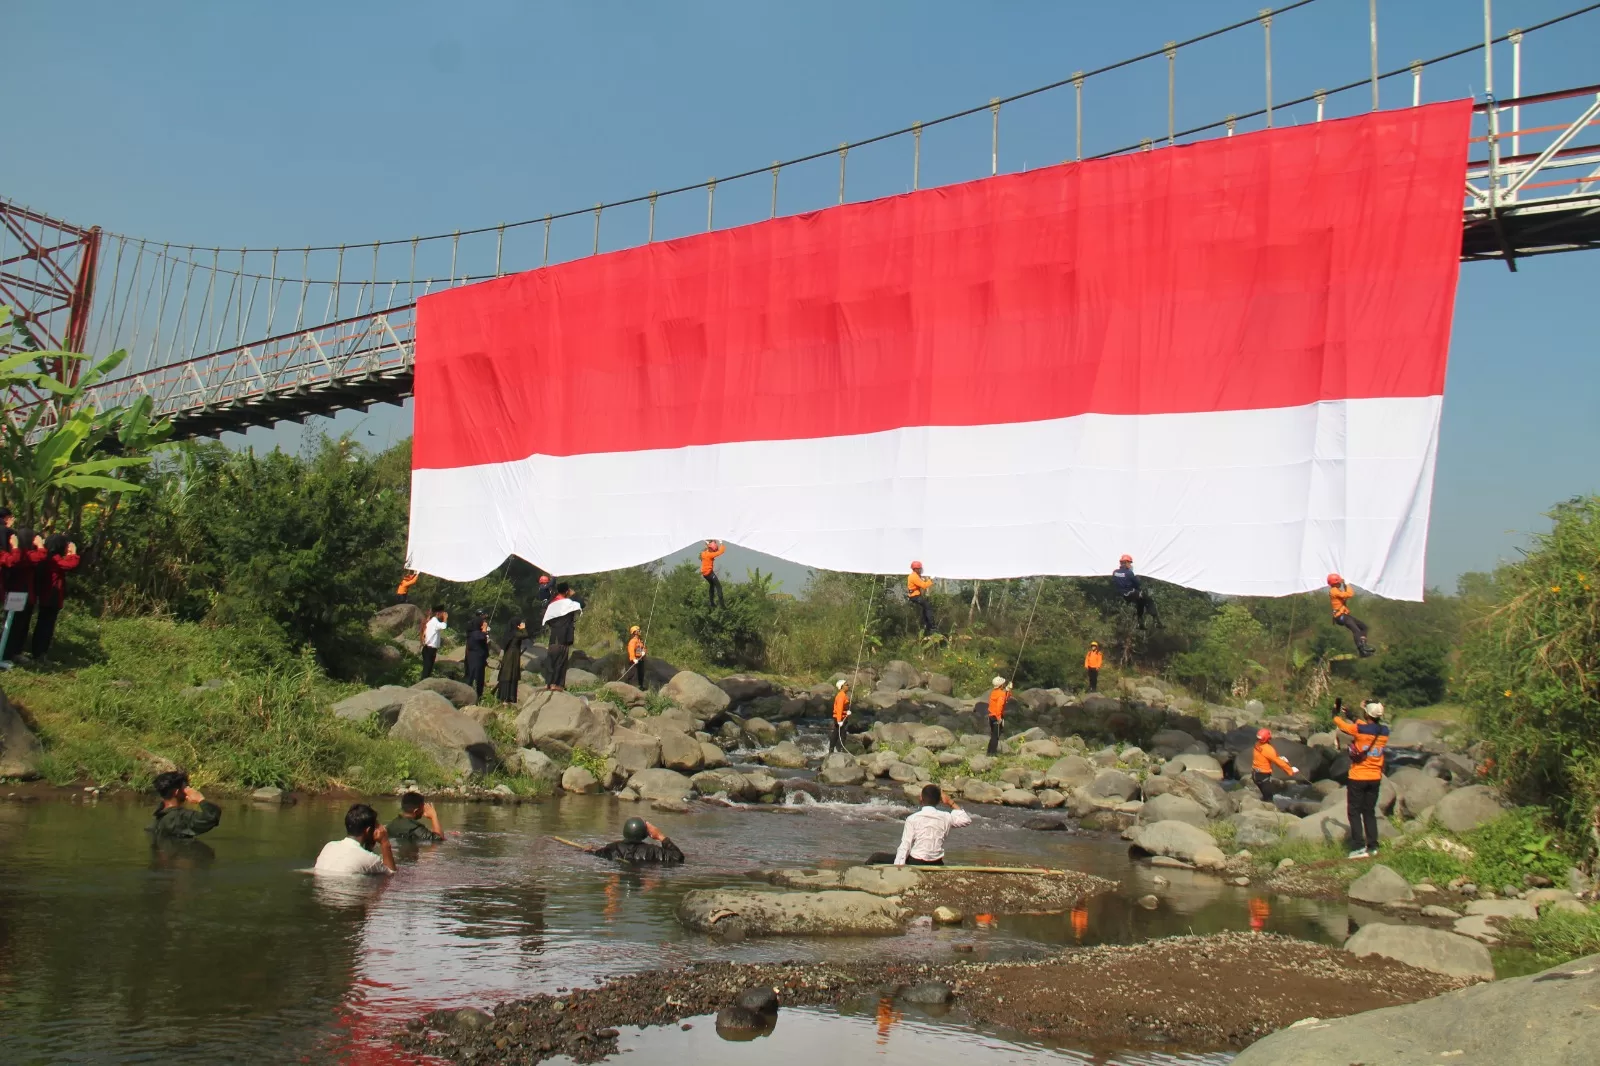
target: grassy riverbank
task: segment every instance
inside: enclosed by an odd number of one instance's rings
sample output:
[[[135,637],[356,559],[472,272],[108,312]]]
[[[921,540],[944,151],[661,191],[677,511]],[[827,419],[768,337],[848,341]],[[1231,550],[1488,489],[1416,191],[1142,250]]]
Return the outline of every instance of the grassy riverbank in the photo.
[[[325,713],[328,705],[362,686],[332,682],[309,655],[297,656],[244,627],[219,628],[155,618],[95,619],[70,611],[62,616],[54,661],[39,668],[25,664],[0,678],[8,698],[34,726],[45,748],[38,769],[49,782],[147,787],[155,774],[175,764],[188,770],[201,789],[246,790],[268,785],[303,791],[388,792],[407,778],[427,787],[444,783],[439,769],[412,745],[385,738]]]

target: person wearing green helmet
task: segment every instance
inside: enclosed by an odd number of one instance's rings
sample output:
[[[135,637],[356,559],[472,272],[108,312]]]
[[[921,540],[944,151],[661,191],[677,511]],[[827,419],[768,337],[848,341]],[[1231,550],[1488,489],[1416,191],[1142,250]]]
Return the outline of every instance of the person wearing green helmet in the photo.
[[[679,864],[685,861],[684,853],[663,833],[655,826],[639,817],[631,817],[623,824],[623,839],[593,850],[591,855],[616,861],[634,863]]]

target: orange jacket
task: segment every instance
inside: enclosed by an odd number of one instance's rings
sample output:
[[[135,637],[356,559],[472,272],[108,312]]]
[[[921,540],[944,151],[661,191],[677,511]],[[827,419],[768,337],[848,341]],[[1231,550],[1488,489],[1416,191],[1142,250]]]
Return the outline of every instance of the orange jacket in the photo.
[[[1086,655],[1084,661],[1084,667],[1087,669],[1100,669],[1103,663],[1103,653],[1098,649],[1091,649]]]
[[[1278,766],[1287,774],[1292,775],[1293,769],[1289,763],[1279,756],[1274,746],[1269,742],[1258,741],[1253,748],[1252,768],[1255,773],[1270,773],[1274,765]]]
[[[633,635],[627,643],[627,655],[630,662],[636,662],[644,657],[646,649],[644,642],[639,635]]]
[[[701,551],[700,556],[701,571],[702,576],[713,574],[715,560],[726,551],[725,546],[719,543],[715,549],[706,549]]]
[[[1386,724],[1379,722],[1349,722],[1335,715],[1333,722],[1336,728],[1351,737],[1348,753],[1350,757],[1349,779],[1355,781],[1373,781],[1382,779],[1385,760],[1385,752],[1390,730]]]
[[[833,701],[832,712],[834,721],[841,724],[849,714],[850,695],[847,688],[842,688],[837,691]]]
[[[988,697],[988,714],[991,719],[1003,719],[1006,705],[1010,695],[1006,689],[997,687],[992,690]]]
[[[403,596],[407,595],[410,589],[419,580],[420,574],[404,575],[397,588],[397,596]]]
[[[914,599],[920,597],[924,591],[931,588],[933,584],[933,580],[913,572],[907,575],[906,588],[907,597]]]
[[[1330,601],[1334,618],[1338,618],[1351,613],[1347,602],[1353,597],[1354,593],[1346,584],[1329,588]]]

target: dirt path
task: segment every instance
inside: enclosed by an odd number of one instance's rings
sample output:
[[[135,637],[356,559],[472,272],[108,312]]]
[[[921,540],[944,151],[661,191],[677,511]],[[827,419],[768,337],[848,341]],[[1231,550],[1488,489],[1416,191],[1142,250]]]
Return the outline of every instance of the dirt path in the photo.
[[[1268,934],[1228,933],[1077,950],[1038,963],[901,965],[896,963],[745,965],[719,963],[620,977],[598,988],[501,1004],[494,1013],[444,1010],[415,1021],[397,1041],[406,1050],[431,1053],[460,1063],[536,1063],[564,1053],[581,1062],[594,1062],[617,1050],[617,1026],[665,1025],[718,1011],[746,987],[775,987],[786,1006],[837,1005],[931,981],[945,982],[955,993],[958,1016],[970,1022],[1082,1046],[1112,1048],[1238,1049],[1302,1017],[1334,1017],[1424,999],[1461,986],[1464,982],[1375,957],[1358,958],[1336,949]]]

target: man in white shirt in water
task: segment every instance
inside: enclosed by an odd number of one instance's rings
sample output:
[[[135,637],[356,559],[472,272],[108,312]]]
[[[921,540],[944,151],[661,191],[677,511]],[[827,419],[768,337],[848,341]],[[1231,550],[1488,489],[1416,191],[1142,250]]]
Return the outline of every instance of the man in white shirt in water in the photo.
[[[376,811],[368,805],[357,803],[350,808],[345,817],[346,837],[325,844],[315,863],[314,872],[320,875],[383,875],[395,873],[396,866],[387,830],[379,823]]]
[[[894,861],[895,866],[943,865],[945,837],[951,828],[964,827],[971,824],[971,817],[945,795],[937,784],[928,784],[923,787],[921,795],[922,808],[908,816],[905,822],[901,842]],[[937,806],[942,802],[953,808],[948,812],[940,810]]]

